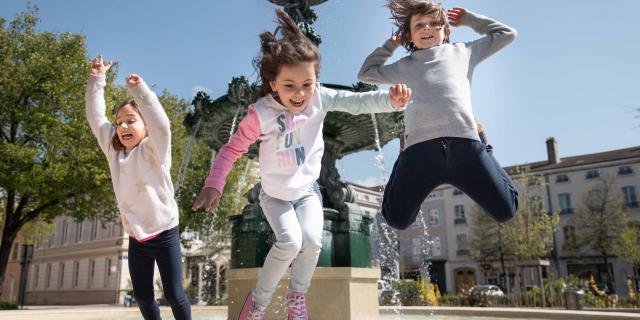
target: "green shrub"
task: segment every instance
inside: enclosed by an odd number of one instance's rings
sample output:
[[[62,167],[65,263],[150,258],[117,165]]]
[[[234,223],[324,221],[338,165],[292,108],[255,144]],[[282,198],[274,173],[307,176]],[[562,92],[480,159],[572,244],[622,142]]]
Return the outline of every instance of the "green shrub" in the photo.
[[[18,305],[13,303],[8,302],[1,300],[0,301],[0,310],[14,310],[18,309]]]
[[[417,281],[411,280],[399,280],[401,281],[396,281],[391,284],[394,291],[398,292],[398,297],[400,300],[401,305],[406,306],[424,305],[420,296],[420,292],[421,286]]]

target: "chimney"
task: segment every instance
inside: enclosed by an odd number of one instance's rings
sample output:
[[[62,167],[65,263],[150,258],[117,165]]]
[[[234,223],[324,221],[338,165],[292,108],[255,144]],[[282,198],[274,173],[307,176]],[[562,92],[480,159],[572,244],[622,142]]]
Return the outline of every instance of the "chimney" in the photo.
[[[554,137],[549,137],[546,141],[548,160],[548,164],[556,164],[561,162],[557,145],[557,143]]]

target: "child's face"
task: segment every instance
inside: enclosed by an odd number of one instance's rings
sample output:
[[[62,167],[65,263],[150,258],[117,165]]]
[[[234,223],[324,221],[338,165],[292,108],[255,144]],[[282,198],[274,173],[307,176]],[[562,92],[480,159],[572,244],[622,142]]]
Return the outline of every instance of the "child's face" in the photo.
[[[126,150],[130,150],[138,145],[147,135],[147,129],[145,124],[139,113],[131,105],[127,104],[118,110],[116,117],[116,125],[117,127],[116,132],[121,143],[125,146]]]
[[[315,93],[316,75],[315,64],[311,62],[289,65],[283,65],[280,70],[275,80],[269,82],[271,89],[279,94],[277,98],[280,103],[287,108],[290,113],[297,113],[303,111]]]
[[[419,49],[428,49],[442,44],[446,36],[444,29],[445,20],[437,19],[432,14],[428,15],[416,14],[411,16],[410,25],[411,42]]]

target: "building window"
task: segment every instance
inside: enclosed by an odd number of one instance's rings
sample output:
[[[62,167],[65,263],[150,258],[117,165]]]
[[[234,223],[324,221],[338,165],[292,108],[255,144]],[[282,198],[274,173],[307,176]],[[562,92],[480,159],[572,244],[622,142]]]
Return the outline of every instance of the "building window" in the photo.
[[[424,255],[423,251],[423,247],[420,238],[413,238],[411,239],[412,245],[412,254],[416,260],[420,260],[420,258]]]
[[[634,172],[632,167],[628,166],[622,166],[618,168],[618,175],[622,175],[620,176],[627,175],[632,175]]]
[[[45,281],[45,288],[49,288],[50,287],[51,273],[51,264],[47,264],[46,266]]]
[[[79,273],[80,265],[79,261],[74,261],[73,274],[73,287],[78,287],[79,277]]]
[[[58,287],[61,288],[64,286],[64,281],[65,265],[64,263],[60,263],[59,267],[60,271],[59,272],[59,276]]]
[[[429,212],[429,225],[439,225],[440,223],[440,213],[439,209],[430,209]]]
[[[19,254],[19,250],[20,246],[19,247],[19,242],[15,241],[14,244],[12,254],[12,260],[15,261],[17,260]]]
[[[91,235],[90,240],[94,240],[98,238],[99,223],[99,219],[96,217],[94,217],[94,218],[91,225]]]
[[[453,196],[459,195],[463,195],[465,193],[463,192],[459,189],[455,188],[453,191]]]
[[[601,177],[598,170],[590,170],[588,171],[587,171],[585,176],[587,180],[588,179],[593,179]]]
[[[573,209],[571,203],[571,194],[567,193],[562,193],[558,195],[560,208],[561,210],[560,214],[569,214],[573,212]]]
[[[67,240],[68,232],[69,222],[68,220],[64,220],[62,224],[62,233],[60,241],[61,246],[66,244],[68,239]]]
[[[89,264],[88,277],[88,288],[90,288],[92,287],[95,274],[95,260],[90,260]]]
[[[38,287],[39,277],[39,265],[36,265],[34,268],[34,274],[33,287],[34,289]]]
[[[431,248],[432,256],[441,256],[442,254],[441,238],[438,235],[437,237],[433,237],[432,240]]]
[[[111,280],[111,276],[112,260],[109,258],[107,258],[105,262],[105,280],[104,287],[109,287],[110,285]]]
[[[82,240],[83,226],[83,221],[79,221],[81,222],[76,222],[76,227],[75,242],[79,242]]]
[[[630,208],[638,208],[639,206],[636,196],[635,187],[633,186],[623,186],[622,189],[624,200],[625,205]]]
[[[469,254],[468,243],[468,238],[467,234],[457,234],[456,238],[457,242],[457,255],[467,255]]]
[[[465,214],[464,205],[455,205],[454,207],[455,215],[454,224],[465,224],[467,223]]]
[[[556,183],[558,183],[569,182],[569,178],[568,175],[564,174],[561,174],[556,176]]]
[[[565,226],[563,227],[564,241],[564,246],[565,250],[574,248],[576,244],[575,227],[573,226]]]

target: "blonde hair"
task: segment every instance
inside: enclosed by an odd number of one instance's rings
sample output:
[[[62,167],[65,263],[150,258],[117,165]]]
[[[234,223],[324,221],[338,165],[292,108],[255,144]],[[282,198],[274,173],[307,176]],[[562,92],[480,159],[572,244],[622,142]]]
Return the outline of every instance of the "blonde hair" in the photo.
[[[314,64],[316,77],[319,77],[320,65],[320,54],[318,49],[302,32],[297,25],[287,13],[276,9],[276,15],[278,19],[278,26],[274,32],[265,32],[260,34],[261,52],[259,56],[254,59],[254,66],[259,71],[261,83],[260,97],[271,93],[269,82],[274,81],[280,70],[283,65],[292,65],[309,62]],[[277,37],[278,33],[282,36]]]
[[[114,117],[116,117],[118,112],[124,107],[128,105],[130,105],[140,116],[143,120],[144,122],[144,119],[141,114],[136,103],[133,99],[130,99],[123,102],[115,109],[114,110]],[[116,131],[113,136],[111,142],[112,147],[117,151],[121,151],[126,149],[125,147],[119,139],[117,131]]]
[[[450,26],[447,21],[446,16],[446,12],[443,5],[429,0],[390,0],[385,6],[390,9],[392,15],[391,19],[394,20],[394,24],[398,27],[397,35],[400,41],[401,45],[411,52],[418,50],[411,41],[411,17],[415,15],[433,15],[435,19],[440,19],[444,26],[445,38],[443,43],[449,43]]]

